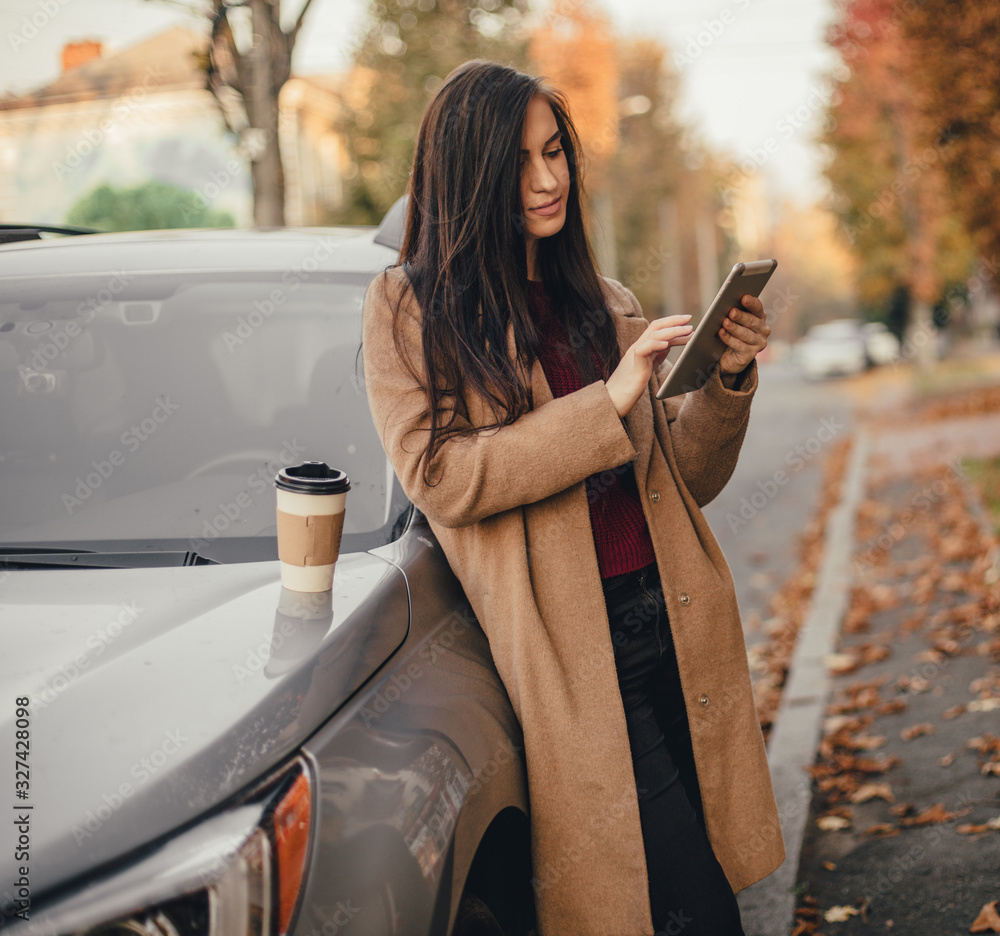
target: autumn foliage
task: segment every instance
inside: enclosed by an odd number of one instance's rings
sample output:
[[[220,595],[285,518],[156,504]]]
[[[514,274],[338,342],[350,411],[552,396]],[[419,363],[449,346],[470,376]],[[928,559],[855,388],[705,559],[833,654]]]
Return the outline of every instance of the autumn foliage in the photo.
[[[946,285],[967,277],[972,258],[966,230],[956,215],[943,166],[951,159],[952,137],[933,132],[926,116],[936,106],[924,97],[923,74],[917,48],[908,35],[912,5],[889,0],[840,0],[838,22],[829,30],[828,41],[840,54],[843,68],[828,115],[828,126],[823,140],[833,153],[827,172],[836,194],[835,206],[846,235],[860,263],[859,292],[862,302],[870,306],[887,306],[894,291],[901,289],[916,301],[930,306],[939,300]]]
[[[912,51],[912,83],[918,94],[920,128],[925,139],[943,142],[941,163],[950,184],[950,193],[982,257],[990,259],[1000,256],[1000,4],[975,0],[925,0],[913,8],[904,21],[904,33]]]

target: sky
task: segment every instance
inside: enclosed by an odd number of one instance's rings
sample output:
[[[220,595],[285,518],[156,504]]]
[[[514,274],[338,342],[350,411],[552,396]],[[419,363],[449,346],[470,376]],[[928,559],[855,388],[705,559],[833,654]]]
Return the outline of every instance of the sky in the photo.
[[[747,174],[758,174],[773,195],[806,205],[820,199],[827,189],[822,179],[821,153],[812,142],[828,93],[828,77],[836,67],[836,58],[823,42],[824,31],[834,17],[831,0],[602,0],[619,34],[659,38],[668,47],[682,76],[682,97],[677,110],[705,141],[732,156]],[[108,52],[118,51],[178,23],[194,28],[200,22],[183,8],[183,2],[167,0],[0,0],[0,94],[24,92],[54,79],[59,71],[59,52],[65,42],[89,38],[101,40]],[[295,51],[293,70],[300,74],[340,71],[349,64],[352,46],[363,21],[367,0],[313,0]],[[285,0],[286,17],[294,17],[303,0]]]

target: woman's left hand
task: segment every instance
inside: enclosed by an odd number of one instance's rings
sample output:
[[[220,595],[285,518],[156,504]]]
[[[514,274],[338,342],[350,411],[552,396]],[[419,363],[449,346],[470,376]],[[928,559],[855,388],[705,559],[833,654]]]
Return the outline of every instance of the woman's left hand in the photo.
[[[760,299],[745,294],[740,301],[744,309],[731,308],[718,334],[727,347],[719,363],[722,379],[727,386],[732,387],[735,383],[735,376],[744,370],[767,345],[767,339],[771,331],[766,320],[766,314]]]

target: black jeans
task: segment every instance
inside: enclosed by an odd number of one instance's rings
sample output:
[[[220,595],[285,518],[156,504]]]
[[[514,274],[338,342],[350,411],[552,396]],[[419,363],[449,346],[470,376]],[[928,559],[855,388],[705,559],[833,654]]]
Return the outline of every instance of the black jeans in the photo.
[[[603,580],[619,685],[627,722],[647,865],[653,924],[658,934],[693,936],[744,936],[737,901],[707,837],[676,658],[656,563],[642,570]]]

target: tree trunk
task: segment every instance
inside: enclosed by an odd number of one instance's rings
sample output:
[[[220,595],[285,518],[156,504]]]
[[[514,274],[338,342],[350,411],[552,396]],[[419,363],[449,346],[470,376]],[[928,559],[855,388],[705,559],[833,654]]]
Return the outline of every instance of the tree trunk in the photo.
[[[613,278],[618,276],[614,218],[612,196],[606,192],[600,192],[593,197],[594,212],[593,217],[594,236],[593,240],[595,256],[599,271],[603,275]]]
[[[912,300],[906,333],[906,343],[920,371],[928,372],[937,358],[937,333],[932,317],[932,303],[939,286],[934,268],[935,250],[934,220],[924,195],[928,182],[919,180],[902,183],[899,194],[901,214],[906,237],[909,268],[906,277]],[[904,70],[898,61],[890,71],[897,94],[888,111],[892,138],[896,175],[893,185],[907,176],[907,168],[913,166],[914,126],[913,101],[901,90],[906,88]]]
[[[658,214],[660,238],[667,252],[667,259],[661,270],[661,292],[662,298],[661,315],[675,315],[684,314],[683,289],[679,217],[676,197],[670,196],[661,200]]]
[[[274,79],[274,59],[282,53],[281,38],[273,35],[273,30],[280,27],[269,14],[267,0],[251,0],[254,46],[251,54],[252,90],[246,101],[250,126],[262,132],[263,147],[251,164],[254,193],[254,221],[257,226],[284,226],[284,178],[279,146],[278,125],[278,87]]]
[[[707,208],[702,206],[696,218],[696,240],[699,290],[701,311],[707,311],[719,288],[718,255],[716,241],[716,231],[715,224]]]
[[[914,360],[920,370],[925,373],[930,370],[937,358],[937,330],[933,322],[931,307],[929,303],[919,298],[915,298],[911,307],[911,314],[904,345],[904,352],[910,350]]]

